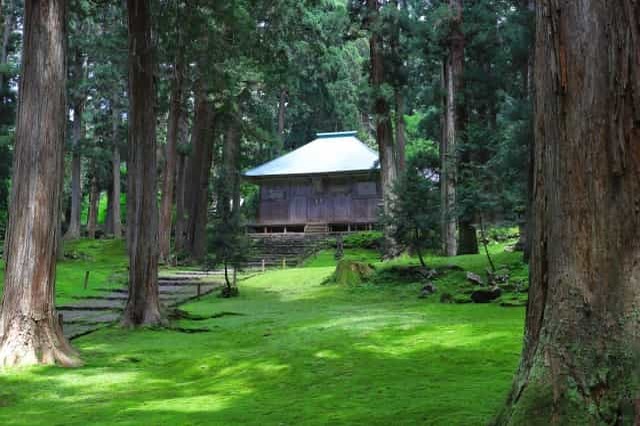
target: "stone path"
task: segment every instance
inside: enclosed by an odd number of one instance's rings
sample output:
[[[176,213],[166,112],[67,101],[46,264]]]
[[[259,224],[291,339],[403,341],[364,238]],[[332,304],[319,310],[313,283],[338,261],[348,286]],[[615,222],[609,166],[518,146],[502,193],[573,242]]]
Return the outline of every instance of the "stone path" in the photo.
[[[70,339],[82,336],[112,324],[120,319],[128,297],[128,291],[126,287],[118,290],[105,289],[104,295],[81,299],[76,303],[57,307],[57,312],[63,316],[63,328],[65,336]],[[174,307],[212,292],[223,285],[223,276],[217,271],[208,273],[197,271],[177,271],[165,276],[161,275],[159,279],[159,289],[161,302],[167,307]]]

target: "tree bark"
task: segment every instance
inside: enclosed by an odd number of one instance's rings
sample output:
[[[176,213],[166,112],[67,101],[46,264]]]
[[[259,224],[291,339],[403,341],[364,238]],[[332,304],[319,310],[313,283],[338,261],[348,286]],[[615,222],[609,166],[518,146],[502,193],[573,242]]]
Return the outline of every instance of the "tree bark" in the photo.
[[[505,411],[496,419],[498,424],[528,424],[533,418],[539,424],[630,425],[640,422],[640,323],[638,315],[640,307],[640,90],[640,4],[632,0],[621,0],[614,6],[607,0],[560,1],[542,0],[536,4],[537,28],[535,71],[536,90],[534,195],[535,199],[534,238],[531,261],[531,283],[522,358]]]
[[[443,253],[447,256],[455,256],[459,250],[456,238],[457,229],[456,192],[458,160],[458,145],[464,129],[465,114],[464,105],[460,98],[463,90],[464,57],[465,39],[462,31],[463,15],[463,0],[449,0],[449,4],[452,14],[450,25],[449,46],[448,54],[445,60],[443,74],[443,85],[445,96],[443,139],[441,143],[441,180],[442,228]]]
[[[153,77],[154,66],[152,52],[151,22],[150,3],[145,0],[127,0],[129,44],[129,125],[128,196],[127,222],[129,241],[129,295],[122,322],[124,326],[156,325],[162,323],[158,286],[158,216],[156,174],[156,140],[155,91]]]
[[[159,236],[160,262],[167,263],[170,255],[174,197],[174,192],[176,180],[177,148],[180,128],[179,129],[182,112],[183,84],[183,74],[182,55],[178,55],[175,66],[174,75],[172,81],[170,108],[168,124],[167,141],[165,157],[166,161],[163,179],[163,186],[161,204]]]
[[[96,233],[97,222],[98,214],[99,196],[100,196],[98,185],[97,178],[94,170],[94,174],[91,178],[90,182],[89,205],[87,227],[87,239],[95,239]]]
[[[207,96],[206,86],[200,81],[196,102],[196,108],[191,143],[193,151],[189,161],[188,180],[186,195],[187,214],[188,214],[186,230],[186,250],[190,258],[197,261],[203,260],[206,253],[206,228],[208,216],[209,180],[213,159],[213,138],[214,116],[213,106]]]
[[[397,157],[394,147],[394,141],[393,128],[389,104],[383,93],[381,93],[382,86],[385,82],[385,67],[383,49],[383,40],[377,27],[380,16],[378,0],[367,0],[368,12],[368,23],[371,33],[369,41],[370,47],[370,82],[374,92],[374,111],[376,118],[376,139],[378,147],[380,164],[383,202],[383,208],[386,214],[390,214],[393,201],[393,188],[398,176]],[[384,228],[385,250],[385,257],[390,258],[396,257],[400,251],[398,243],[393,237],[393,229],[388,225]]]
[[[112,231],[115,238],[122,238],[121,202],[121,167],[120,150],[118,134],[118,129],[120,121],[120,112],[117,106],[118,98],[114,96],[112,107],[112,197],[113,201],[111,213],[112,225]]]
[[[64,336],[55,307],[55,293],[56,249],[60,234],[59,224],[61,204],[66,117],[66,71],[65,66],[66,4],[65,0],[25,0],[24,37],[15,144],[12,193],[7,241],[6,266],[0,323],[0,365],[6,367],[56,363],[66,366],[80,365],[79,358]]]

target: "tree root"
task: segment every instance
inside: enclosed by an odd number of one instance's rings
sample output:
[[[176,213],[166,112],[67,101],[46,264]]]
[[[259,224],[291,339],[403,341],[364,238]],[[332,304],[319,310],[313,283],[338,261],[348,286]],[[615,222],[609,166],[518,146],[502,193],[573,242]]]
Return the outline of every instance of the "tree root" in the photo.
[[[78,367],[82,365],[78,352],[73,349],[63,334],[62,329],[56,318],[50,318],[37,320],[31,317],[21,315],[13,318],[6,324],[5,331],[0,341],[0,368],[17,368],[35,365],[57,365],[65,367]]]

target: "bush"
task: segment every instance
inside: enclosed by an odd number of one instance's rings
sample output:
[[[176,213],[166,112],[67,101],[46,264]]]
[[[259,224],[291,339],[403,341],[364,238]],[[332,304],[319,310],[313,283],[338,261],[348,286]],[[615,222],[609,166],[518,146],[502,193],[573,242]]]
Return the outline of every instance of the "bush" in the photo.
[[[382,246],[383,236],[381,232],[377,231],[367,231],[363,232],[360,232],[348,235],[344,239],[344,248],[353,249],[366,249],[379,250]]]
[[[517,227],[493,227],[487,231],[487,238],[491,241],[498,242],[496,243],[507,242],[519,238],[519,231]]]

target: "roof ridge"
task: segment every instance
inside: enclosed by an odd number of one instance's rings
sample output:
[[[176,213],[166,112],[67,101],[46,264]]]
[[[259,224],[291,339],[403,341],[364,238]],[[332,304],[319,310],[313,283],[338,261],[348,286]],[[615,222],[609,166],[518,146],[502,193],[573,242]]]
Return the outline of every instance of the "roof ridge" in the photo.
[[[316,137],[319,138],[327,138],[342,137],[355,136],[357,135],[357,131],[343,131],[339,132],[322,132],[316,133]]]

